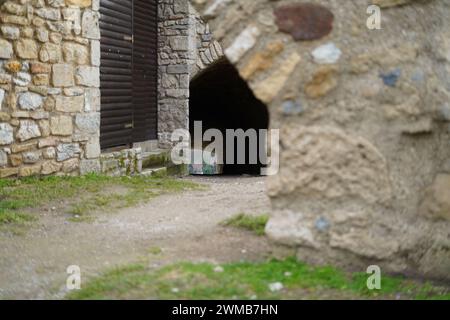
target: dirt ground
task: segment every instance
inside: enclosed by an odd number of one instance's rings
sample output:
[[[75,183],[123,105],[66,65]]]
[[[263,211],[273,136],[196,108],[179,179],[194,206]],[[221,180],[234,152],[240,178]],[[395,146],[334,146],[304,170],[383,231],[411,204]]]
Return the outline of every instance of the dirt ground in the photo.
[[[147,261],[156,268],[166,264],[182,261],[221,263],[243,260],[256,261],[274,256],[276,247],[277,257],[293,254],[287,249],[278,247],[268,242],[264,237],[258,237],[248,232],[221,227],[220,222],[239,213],[261,214],[270,212],[270,204],[265,192],[265,178],[245,177],[189,177],[194,181],[208,186],[207,190],[164,195],[138,207],[125,209],[115,212],[97,213],[95,222],[70,222],[62,207],[55,207],[53,211],[46,208],[38,209],[39,220],[22,235],[12,235],[8,233],[0,233],[0,298],[27,299],[54,299],[63,298],[66,293],[65,285],[67,276],[66,269],[71,265],[80,266],[82,274],[82,282],[99,273],[113,267],[135,262]],[[162,253],[154,253],[160,249]]]

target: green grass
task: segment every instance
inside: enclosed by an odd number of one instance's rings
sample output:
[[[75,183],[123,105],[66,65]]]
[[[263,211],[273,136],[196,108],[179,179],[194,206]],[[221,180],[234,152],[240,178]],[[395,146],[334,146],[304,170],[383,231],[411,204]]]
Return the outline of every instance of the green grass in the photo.
[[[232,227],[247,230],[253,232],[258,235],[262,237],[265,233],[265,227],[269,219],[269,215],[263,215],[257,216],[249,215],[242,213],[231,218],[226,220],[221,223],[222,226]]]
[[[252,263],[242,262],[223,265],[224,272],[214,272],[215,266],[207,263],[199,264],[183,263],[165,267],[158,270],[151,270],[143,265],[132,265],[127,267],[115,269],[89,281],[80,291],[75,291],[68,295],[68,299],[185,299],[189,300],[222,299],[318,299],[327,298],[338,299],[342,298],[351,299],[394,299],[400,294],[401,299],[450,299],[450,293],[449,288],[440,288],[406,279],[382,276],[382,290],[368,291],[366,284],[368,275],[361,273],[350,274],[333,267],[312,267],[298,261],[294,258],[289,258],[285,260],[272,260],[261,263]],[[269,285],[280,281],[284,287],[280,292],[270,292]]]
[[[162,176],[146,177],[110,177],[99,175],[89,175],[81,177],[38,177],[16,180],[6,179],[0,180],[0,225],[28,222],[33,218],[23,212],[30,208],[34,208],[57,201],[63,201],[68,213],[73,214],[72,221],[86,221],[92,218],[85,216],[101,209],[117,209],[133,206],[161,194],[199,188],[200,186],[191,182],[179,179],[174,179]]]

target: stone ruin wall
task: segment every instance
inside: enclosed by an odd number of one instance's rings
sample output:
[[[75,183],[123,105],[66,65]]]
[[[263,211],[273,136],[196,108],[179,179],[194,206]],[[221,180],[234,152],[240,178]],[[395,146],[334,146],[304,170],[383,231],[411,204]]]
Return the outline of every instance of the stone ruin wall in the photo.
[[[208,25],[202,20],[197,12],[188,0],[160,0],[159,7],[159,22],[158,26],[159,42],[158,65],[159,65],[158,120],[159,146],[164,149],[172,146],[171,135],[176,129],[189,129],[189,88],[190,80],[195,77],[198,73],[223,57],[223,52],[219,43],[215,41]]]
[[[99,0],[2,0],[0,15],[0,178],[50,174],[73,175],[100,172],[110,175],[119,175],[140,173],[142,164],[142,149],[138,144],[135,148],[101,155],[99,140],[100,130],[100,55]],[[159,45],[158,54],[159,148],[171,147],[170,134],[177,128],[188,128],[189,110],[189,80],[199,71],[223,55],[221,48],[188,0],[159,0],[159,21],[158,25]]]
[[[281,168],[279,174],[270,178],[268,185],[273,211],[267,230],[268,235],[276,241],[297,248],[298,258],[315,263],[333,263],[362,270],[373,264],[381,266],[383,271],[416,274],[431,278],[450,279],[450,0],[417,1],[413,0],[358,0],[348,1],[326,0],[305,1],[191,0],[209,24],[214,35],[220,42],[228,59],[234,64],[260,100],[266,103],[271,115],[271,127],[281,129]],[[366,23],[368,18],[367,9],[372,3],[382,7],[382,30],[368,30]],[[302,23],[314,15],[322,18],[309,23]]]
[[[99,154],[100,102],[99,79],[100,50],[98,18],[99,0],[7,0],[2,2],[0,14],[0,178],[17,176],[22,177],[41,174],[45,175],[58,173],[69,174],[82,174],[100,171]]]

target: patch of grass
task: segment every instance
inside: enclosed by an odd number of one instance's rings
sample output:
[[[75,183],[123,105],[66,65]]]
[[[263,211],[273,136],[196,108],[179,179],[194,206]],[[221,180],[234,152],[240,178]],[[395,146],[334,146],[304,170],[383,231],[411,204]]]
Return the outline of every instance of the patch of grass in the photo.
[[[23,224],[27,222],[34,221],[35,217],[31,216],[31,215],[18,212],[10,211],[6,211],[0,210],[0,225],[13,224],[11,223],[18,224]]]
[[[150,249],[148,250],[150,254],[154,255],[158,255],[162,254],[163,250],[159,247],[150,247],[152,248],[148,248]]]
[[[246,300],[254,298],[261,299],[319,299],[323,297],[338,299],[344,297],[348,299],[395,299],[399,297],[403,299],[450,299],[450,293],[449,288],[441,288],[435,287],[430,284],[424,284],[401,278],[382,276],[382,290],[368,291],[366,284],[368,275],[359,273],[351,274],[333,267],[313,267],[297,261],[294,257],[283,260],[272,260],[261,263],[252,263],[242,262],[223,265],[223,272],[214,272],[216,266],[207,263],[199,264],[183,263],[165,267],[158,270],[151,270],[143,265],[134,265],[113,270],[89,282],[82,290],[69,294],[68,299],[186,299],[190,300],[219,299],[242,299]],[[273,293],[268,286],[278,282],[282,283],[284,289]]]
[[[4,179],[0,181],[0,225],[16,223],[20,223],[27,218],[21,213],[24,209],[42,206],[51,202],[64,200],[68,202],[69,212],[76,218],[81,217],[100,209],[116,209],[133,206],[139,203],[150,199],[159,194],[196,189],[200,189],[199,185],[189,181],[161,176],[151,177],[112,177],[92,174],[87,176],[77,177],[35,177],[16,180]]]
[[[231,218],[226,220],[221,223],[222,226],[234,227],[236,228],[248,230],[253,232],[259,236],[263,236],[265,233],[265,228],[267,223],[269,219],[269,215],[263,215],[257,216],[249,215],[242,213]]]

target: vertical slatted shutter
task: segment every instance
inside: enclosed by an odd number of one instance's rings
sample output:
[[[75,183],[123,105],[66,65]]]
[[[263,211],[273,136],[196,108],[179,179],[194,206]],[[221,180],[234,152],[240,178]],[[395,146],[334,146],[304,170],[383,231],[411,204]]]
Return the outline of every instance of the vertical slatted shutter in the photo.
[[[101,82],[101,145],[103,149],[118,146],[128,146],[135,142],[157,139],[157,0],[101,0],[100,6],[101,54],[100,78]]]
[[[157,0],[134,0],[134,11],[133,22],[134,26],[133,65],[133,94],[134,120],[133,141],[137,142],[155,139],[157,138]]]

